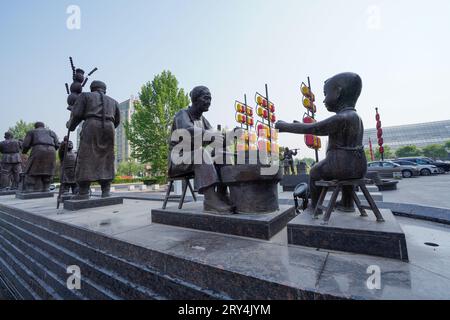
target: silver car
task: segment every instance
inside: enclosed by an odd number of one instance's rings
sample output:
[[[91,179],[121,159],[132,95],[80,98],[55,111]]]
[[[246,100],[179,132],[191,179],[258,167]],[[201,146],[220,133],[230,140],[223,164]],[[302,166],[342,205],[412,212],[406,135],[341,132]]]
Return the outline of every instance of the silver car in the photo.
[[[400,172],[403,178],[410,178],[414,176],[420,176],[420,172],[415,166],[401,165],[397,164],[391,161],[377,161],[368,163],[368,172],[374,172],[372,171],[378,172],[381,177],[386,177],[391,178]]]
[[[435,166],[430,164],[419,164],[405,160],[393,160],[391,161],[400,165],[405,165],[417,167],[417,168],[422,176],[429,176],[433,174],[437,174],[439,173],[439,169]]]

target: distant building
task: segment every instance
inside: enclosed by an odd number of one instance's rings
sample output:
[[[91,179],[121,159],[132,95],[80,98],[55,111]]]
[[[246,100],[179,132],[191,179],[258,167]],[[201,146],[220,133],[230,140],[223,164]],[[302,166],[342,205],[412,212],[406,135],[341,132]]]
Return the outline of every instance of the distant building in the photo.
[[[394,150],[404,146],[413,145],[421,148],[431,144],[442,144],[449,140],[450,140],[450,120],[445,120],[441,121],[398,126],[383,127],[383,134],[384,144]],[[364,147],[368,148],[369,142],[369,137],[371,138],[374,148],[377,144],[377,130],[374,128],[365,130],[363,142]]]
[[[121,117],[121,122],[119,126],[116,130],[116,165],[124,161],[128,161],[131,157],[131,147],[129,141],[126,136],[124,125],[127,122],[131,121],[132,114],[134,113],[134,103],[136,100],[133,95],[131,98],[119,104],[119,108]]]

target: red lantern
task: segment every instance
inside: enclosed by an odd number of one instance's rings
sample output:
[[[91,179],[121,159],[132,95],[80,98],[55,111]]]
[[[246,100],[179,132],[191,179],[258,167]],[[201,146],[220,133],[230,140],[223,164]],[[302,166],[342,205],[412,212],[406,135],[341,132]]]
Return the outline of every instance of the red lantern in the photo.
[[[271,114],[271,122],[274,123],[276,122],[276,116],[273,114]]]
[[[383,154],[384,152],[384,147],[382,146],[380,146],[379,149],[380,154]]]
[[[383,132],[383,131],[381,128],[377,130],[377,137],[378,139],[382,138]]]

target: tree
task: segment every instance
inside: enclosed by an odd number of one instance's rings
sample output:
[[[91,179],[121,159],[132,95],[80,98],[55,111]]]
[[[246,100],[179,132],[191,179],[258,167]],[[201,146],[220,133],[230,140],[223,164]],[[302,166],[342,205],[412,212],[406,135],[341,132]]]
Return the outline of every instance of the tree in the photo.
[[[386,145],[384,147],[384,159],[394,158],[394,153],[390,147]],[[379,147],[376,147],[374,151],[374,156],[376,160],[381,160],[381,155],[379,151]]]
[[[151,172],[153,176],[161,177],[167,175],[168,157],[169,148],[168,143],[171,132],[171,126],[174,115],[180,110],[188,106],[189,102],[188,96],[183,89],[178,88],[178,82],[175,76],[169,71],[164,71],[160,74],[155,76],[152,82],[149,82],[142,87],[139,95],[140,101],[135,103],[135,112],[132,117],[130,123],[126,122],[124,125],[127,137],[131,144],[133,157],[143,163],[147,163],[151,165]]]
[[[420,156],[422,153],[422,151],[414,145],[410,145],[408,146],[400,147],[400,148],[396,150],[396,156],[400,158],[401,157],[405,157]]]
[[[142,176],[145,172],[145,165],[137,162],[131,161],[124,161],[120,163],[119,164],[117,170],[117,175],[122,176],[133,176],[131,177]]]
[[[448,155],[448,154],[444,145],[434,144],[430,145],[429,145],[423,148],[423,154],[426,158],[427,157],[434,159],[446,159]]]
[[[8,131],[12,133],[15,139],[24,139],[26,135],[27,132],[33,129],[34,129],[34,123],[27,123],[22,120],[19,120],[15,125],[15,126],[9,128]]]
[[[450,151],[450,140],[449,140],[445,142],[444,145],[446,149]]]

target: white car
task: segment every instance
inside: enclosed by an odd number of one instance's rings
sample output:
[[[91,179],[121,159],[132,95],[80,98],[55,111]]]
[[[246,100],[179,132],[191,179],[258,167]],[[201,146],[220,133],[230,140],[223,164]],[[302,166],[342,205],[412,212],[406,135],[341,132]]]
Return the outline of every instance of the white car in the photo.
[[[420,172],[420,175],[423,176],[429,176],[433,174],[437,174],[440,173],[439,170],[439,168],[433,165],[429,164],[417,164],[409,161],[403,160],[391,160],[395,163],[402,165],[412,165],[416,167]]]

